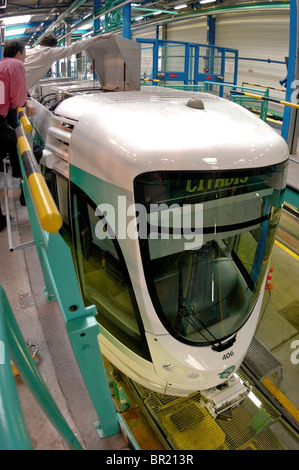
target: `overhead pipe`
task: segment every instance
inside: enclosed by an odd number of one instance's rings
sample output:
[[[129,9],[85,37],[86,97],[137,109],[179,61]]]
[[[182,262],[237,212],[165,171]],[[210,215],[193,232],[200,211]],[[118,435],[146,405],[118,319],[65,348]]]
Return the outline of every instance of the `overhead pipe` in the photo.
[[[55,28],[57,27],[67,18],[76,10],[88,0],[75,0],[75,2],[64,12],[60,15],[59,16],[56,21],[53,22],[37,40],[36,43],[37,44],[40,42],[43,37],[54,31]]]
[[[107,10],[103,11],[99,14],[91,19],[89,17],[84,20],[85,21],[80,22],[80,27],[84,25],[101,17],[102,16],[107,14],[119,8],[121,8],[129,3],[131,3],[132,0],[127,0]],[[60,40],[71,34],[77,29],[78,29],[79,23],[75,25],[75,26],[72,30],[63,36],[58,38],[60,39]]]
[[[200,8],[200,10],[195,10],[191,12],[180,13],[178,17],[170,19],[168,18],[163,19],[159,18],[152,20],[150,20],[145,23],[136,24],[132,24],[132,30],[136,31],[138,30],[152,27],[156,25],[161,25],[168,24],[180,21],[190,20],[196,17],[204,17],[210,15],[215,15],[219,13],[227,13],[240,11],[247,10],[260,10],[269,9],[273,10],[278,9],[289,9],[289,2],[275,2],[273,3],[249,4],[239,5],[235,5],[227,6]]]
[[[226,7],[222,7],[202,8],[198,11],[179,14],[179,17],[171,20],[167,19],[161,20],[162,19],[157,19],[147,22],[146,27],[152,26],[156,24],[161,24],[190,19],[195,16],[205,16],[213,14],[252,9],[262,9],[289,8],[289,2],[279,2],[275,3],[265,3],[250,5],[233,5]],[[58,17],[56,21],[50,25],[42,35],[37,39],[36,44],[40,42],[43,37],[51,32],[63,21],[65,17],[70,15],[74,10],[78,8],[88,0],[76,0],[72,6]],[[77,23],[73,29],[64,36],[59,37],[60,40],[71,34],[79,27],[83,26],[99,18],[103,15],[107,14],[130,3],[133,0],[127,0],[105,11],[104,10],[98,15],[93,17],[92,13],[84,20]],[[141,29],[142,25],[132,25],[132,29]],[[169,11],[169,15],[174,13]]]

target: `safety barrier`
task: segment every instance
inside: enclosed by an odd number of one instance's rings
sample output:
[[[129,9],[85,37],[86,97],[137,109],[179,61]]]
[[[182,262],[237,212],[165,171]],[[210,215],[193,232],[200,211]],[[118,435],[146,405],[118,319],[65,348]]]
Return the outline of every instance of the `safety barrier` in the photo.
[[[260,118],[266,122],[268,110],[268,102],[263,100],[260,104],[258,99],[252,96],[245,96],[245,92],[257,92],[256,88],[247,87],[230,83],[204,82],[204,91],[207,92],[210,85],[216,85],[220,86],[222,90],[226,87],[230,88],[230,91],[228,95],[232,101],[236,102],[242,106],[246,107],[250,107],[259,108],[260,114]],[[265,97],[269,95],[269,89],[264,91],[260,91],[261,95]],[[237,89],[241,89],[241,92],[237,92]],[[220,92],[219,95],[223,96],[223,91],[220,95]],[[235,94],[232,93],[236,90]]]
[[[48,301],[57,300],[65,321],[66,329],[77,363],[99,420],[95,425],[101,437],[115,434],[119,432],[118,418],[115,411],[100,350],[98,341],[99,325],[95,318],[97,311],[95,306],[84,307],[71,252],[58,230],[60,224],[57,220],[56,214],[57,208],[47,187],[40,172],[36,170],[37,164],[32,161],[34,157],[32,151],[28,152],[29,145],[25,135],[19,129],[19,133],[23,147],[22,157],[20,161],[23,175],[23,189],[34,239],[42,270],[45,283],[45,296]],[[39,177],[32,183],[31,177],[37,173]],[[42,211],[35,205],[40,203]],[[55,215],[51,209],[55,206]],[[42,225],[46,225],[47,231]]]
[[[4,290],[0,284],[0,342],[1,346],[0,367],[0,388],[1,392],[0,409],[0,450],[32,450],[33,448],[21,407],[13,374],[11,363],[12,360],[23,380],[50,421],[60,434],[65,440],[69,448],[73,450],[84,450],[68,425],[50,393],[33,359],[16,321]]]
[[[95,318],[97,312],[95,306],[84,307],[70,249],[59,233],[62,219],[40,172],[21,124],[17,130],[20,163],[23,177],[22,184],[34,240],[41,266],[45,283],[45,296],[48,301],[57,300],[65,321],[66,330],[79,368],[99,420],[94,425],[101,438],[120,432],[119,423],[120,419],[114,407],[98,342],[99,326]],[[31,390],[49,418],[72,449],[82,449],[81,445],[73,435],[70,429],[65,426],[64,419],[47,390],[19,330],[2,288],[1,293],[0,320],[0,345],[4,344],[4,350],[10,347],[10,354],[20,374]],[[0,388],[1,392],[0,409],[0,425],[1,445],[5,448],[30,448],[31,444],[24,426],[14,391],[10,393],[13,389],[12,378],[12,370],[8,371],[7,361],[2,365],[0,359]],[[3,432],[7,437],[2,440]]]
[[[272,90],[276,95],[272,97],[274,98],[278,98],[277,97],[277,93],[281,93],[284,98],[286,94],[286,89],[273,87],[272,86],[268,86],[252,83],[246,82],[242,82],[242,85],[257,87],[259,90],[257,90],[260,94],[260,89],[265,89],[269,91],[269,94]],[[282,121],[283,117],[283,108],[274,106],[276,107],[269,108],[268,111],[269,115],[273,116],[276,120]],[[266,95],[270,97],[270,94]]]
[[[181,82],[185,85],[197,85],[205,81],[217,81],[217,83],[227,80],[226,64],[230,62],[232,70],[230,75],[234,84],[237,84],[238,57],[238,50],[229,48],[219,47],[214,45],[159,39],[136,38],[136,42],[142,43],[141,72],[144,78],[150,78],[153,82],[153,86],[158,84],[154,81],[158,79],[166,83],[171,82]]]
[[[219,86],[222,91],[219,92],[219,96],[223,96],[223,88],[229,88],[230,92],[229,94],[232,100],[243,106],[250,104],[256,104],[259,100],[255,95],[251,95],[250,94],[251,98],[246,97],[237,95],[237,93],[233,97],[233,90],[240,89],[244,92],[252,91],[256,92],[257,90],[253,88],[249,87],[242,86],[236,85],[232,83],[226,82],[214,82],[209,80],[203,82],[205,83],[198,85],[175,85],[165,84],[162,82],[158,83],[158,85],[168,88],[173,88],[182,90],[187,91],[200,91],[209,92],[211,87],[215,86]],[[262,101],[260,108],[260,118],[265,121],[267,120],[268,105],[268,101]],[[266,90],[260,95],[266,97],[267,97],[269,92]],[[261,97],[257,95],[259,98]]]
[[[299,109],[299,105],[294,103],[282,100],[277,99],[267,96],[258,95],[256,94],[243,92],[233,91],[234,94],[242,95],[254,98],[260,100],[264,100],[281,104],[285,106],[293,107],[294,108]]]
[[[20,120],[26,133],[27,133],[31,132],[32,128],[32,126],[29,120],[24,112],[22,107],[18,107],[17,110]]]
[[[35,158],[27,139],[21,126],[19,126],[16,130],[18,148],[22,161],[24,167],[25,173],[34,203],[42,228],[46,231],[50,233],[58,232],[62,225],[62,219],[43,177],[41,174]],[[25,117],[24,114],[21,119]]]

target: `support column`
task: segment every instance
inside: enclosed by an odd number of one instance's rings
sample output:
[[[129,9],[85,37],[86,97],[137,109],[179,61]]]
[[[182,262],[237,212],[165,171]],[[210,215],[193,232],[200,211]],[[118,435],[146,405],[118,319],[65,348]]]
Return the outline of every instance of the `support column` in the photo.
[[[129,3],[124,6],[122,10],[122,35],[124,38],[131,39],[131,3]]]
[[[99,31],[100,31],[100,27],[101,23],[100,18],[98,18],[94,20],[93,32],[93,36],[96,36]],[[100,9],[103,5],[104,4],[100,1],[102,0],[94,0],[94,9],[93,7],[94,12],[94,16],[97,16]],[[93,80],[97,80],[97,76],[93,67]]]
[[[287,76],[286,89],[286,101],[292,101],[298,103],[299,99],[298,95],[299,91],[299,77],[298,54],[298,4],[299,0],[290,0],[290,22],[289,45],[289,52]],[[296,152],[298,140],[299,128],[299,119],[297,119],[298,110],[285,105],[281,135],[287,142],[291,154]]]
[[[216,17],[208,14],[207,19],[207,44],[210,45],[214,46],[215,44],[215,33]],[[214,61],[215,49],[213,48],[207,48],[206,51],[206,55],[205,68],[208,72],[209,74],[213,74],[214,72]],[[213,90],[213,86],[209,85],[207,90],[212,91]],[[221,86],[219,95],[220,95],[223,90]],[[223,61],[223,56],[221,62],[222,63]]]
[[[67,77],[71,77],[72,73],[71,68],[71,57],[70,57],[68,58],[67,59]],[[71,30],[71,26],[72,20],[68,20],[70,19],[66,20],[66,33],[69,33]],[[70,46],[72,42],[71,38],[71,34],[68,34],[66,38],[66,46]]]
[[[94,12],[94,16],[97,16],[98,14],[98,12],[103,5],[101,1],[102,0],[94,0],[94,9],[93,7]],[[100,29],[100,18],[96,18],[94,21],[93,32],[94,37],[99,31]]]
[[[207,43],[210,45],[215,45],[215,39],[216,21],[216,17],[212,15],[208,15],[207,18]]]
[[[3,46],[5,42],[5,26],[1,24],[0,27],[0,61],[3,57]]]

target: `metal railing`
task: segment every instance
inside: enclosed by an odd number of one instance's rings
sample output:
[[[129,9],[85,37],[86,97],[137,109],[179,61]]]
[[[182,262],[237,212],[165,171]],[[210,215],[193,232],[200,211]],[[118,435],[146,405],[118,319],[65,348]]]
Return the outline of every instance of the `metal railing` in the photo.
[[[41,174],[21,124],[16,130],[22,177],[22,185],[34,240],[41,266],[46,287],[44,291],[47,301],[57,300],[65,321],[66,330],[83,379],[98,417],[98,422],[94,424],[101,438],[119,433],[119,417],[115,410],[98,342],[99,326],[95,318],[97,311],[95,306],[84,307],[81,295],[71,252],[59,232],[62,223],[62,219],[50,192]],[[50,420],[72,449],[83,449],[66,423],[60,411],[57,407],[40,374],[17,325],[3,288],[0,286],[0,422],[0,449],[28,449],[32,448],[17,398],[10,363],[10,357],[24,380]],[[1,351],[5,352],[3,362],[1,358]]]
[[[0,406],[0,450],[32,450],[33,446],[27,429],[23,413],[21,407],[13,374],[11,362],[12,361],[26,384],[48,418],[72,450],[84,450],[70,428],[56,404],[49,391],[32,357],[29,349],[24,339],[14,316],[3,287],[0,284],[0,342],[1,346],[0,369],[0,391],[1,395]]]

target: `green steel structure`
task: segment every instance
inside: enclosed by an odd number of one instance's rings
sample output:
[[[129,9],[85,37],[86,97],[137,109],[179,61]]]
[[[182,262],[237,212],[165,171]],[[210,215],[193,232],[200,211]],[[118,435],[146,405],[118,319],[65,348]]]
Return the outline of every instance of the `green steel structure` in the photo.
[[[49,233],[42,228],[34,202],[34,198],[28,183],[28,179],[34,171],[38,171],[33,162],[34,156],[27,146],[25,151],[19,154],[23,177],[23,188],[32,231],[44,278],[45,286],[44,292],[47,301],[57,300],[64,318],[65,326],[72,348],[87,389],[98,417],[98,421],[94,424],[101,438],[119,433],[119,419],[114,406],[98,342],[99,326],[95,318],[97,312],[94,306],[84,307],[78,284],[71,252],[59,232]],[[0,285],[0,352],[4,351],[7,356],[4,361],[0,356],[0,385],[2,398],[0,402],[0,433],[1,437],[0,448],[7,449],[30,449],[31,445],[19,404],[9,358],[11,358],[23,379],[32,392],[44,411],[71,449],[83,449],[68,426],[56,405],[41,376],[20,331],[2,287]],[[25,140],[27,138],[19,126],[18,131]],[[44,198],[48,196],[40,193],[37,197]]]

